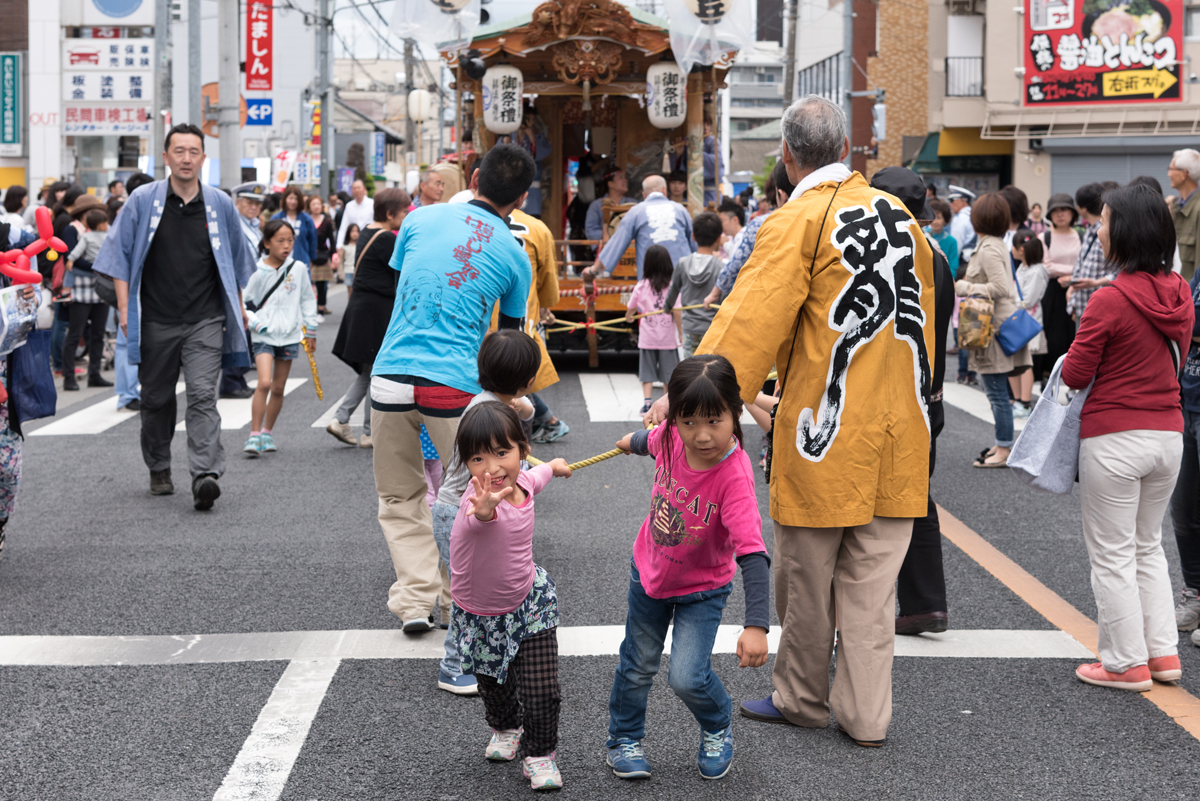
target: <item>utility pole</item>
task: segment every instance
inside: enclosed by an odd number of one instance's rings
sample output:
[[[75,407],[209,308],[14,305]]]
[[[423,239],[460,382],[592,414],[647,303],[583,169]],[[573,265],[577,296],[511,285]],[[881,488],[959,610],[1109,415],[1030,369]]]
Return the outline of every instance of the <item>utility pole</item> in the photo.
[[[166,179],[166,167],[162,154],[165,149],[165,121],[172,104],[172,83],[171,79],[172,61],[170,30],[171,11],[170,0],[156,0],[155,38],[156,66],[158,71],[155,109],[150,150],[154,158],[154,177],[159,180]]]
[[[854,68],[853,64],[854,20],[853,0],[842,0],[844,7],[844,36],[842,70],[842,103],[845,111],[847,136],[850,143],[850,152],[847,157],[846,162],[847,166],[852,168],[853,148],[853,80]]]
[[[241,183],[239,143],[240,127],[239,14],[239,0],[218,0],[218,15],[219,33],[218,48],[219,76],[218,91],[219,96],[218,125],[220,168],[220,187],[231,188]]]
[[[785,19],[784,28],[785,50],[784,65],[785,75],[783,104],[785,108],[793,102],[795,89],[796,73],[797,17],[798,0],[785,0]],[[847,3],[851,0],[842,0]]]
[[[320,114],[321,136],[320,147],[322,195],[336,188],[334,145],[334,89],[332,79],[332,54],[331,50],[332,24],[331,0],[318,0],[317,39],[317,54],[318,58],[317,93],[320,100]]]
[[[201,90],[201,21],[200,0],[188,0],[187,9],[188,73],[188,122],[197,126],[203,125],[203,100]]]
[[[417,68],[414,53],[414,42],[412,38],[404,39],[405,81],[405,102],[415,88],[415,73]],[[416,153],[417,166],[419,170],[420,158],[420,144],[417,138],[417,127],[415,121],[407,112],[407,105],[405,106],[406,111],[405,136],[406,150]]]

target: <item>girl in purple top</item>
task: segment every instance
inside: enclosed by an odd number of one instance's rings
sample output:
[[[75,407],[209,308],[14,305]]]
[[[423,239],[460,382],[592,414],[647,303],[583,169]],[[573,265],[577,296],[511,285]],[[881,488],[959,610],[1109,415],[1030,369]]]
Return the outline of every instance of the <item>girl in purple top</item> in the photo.
[[[561,788],[563,782],[555,761],[561,696],[558,677],[556,629],[559,623],[555,586],[544,570],[533,562],[534,498],[555,476],[569,477],[572,472],[562,458],[523,472],[520,461],[528,455],[529,445],[516,412],[505,404],[489,400],[467,410],[459,424],[455,445],[458,458],[471,474],[471,486],[463,495],[450,537],[451,586],[453,599],[452,622],[462,660],[462,671],[475,674],[492,735],[484,754],[489,760],[510,761],[521,752],[523,772],[535,790]]]
[[[732,762],[732,702],[710,662],[713,646],[738,565],[742,567],[746,604],[746,626],[737,643],[739,667],[758,667],[766,663],[768,649],[770,560],[763,542],[752,465],[741,444],[740,414],[743,406],[734,368],[726,358],[715,355],[699,355],[680,362],[668,385],[669,406],[665,423],[653,432],[640,431],[626,436],[617,445],[623,450],[656,457],[656,470],[649,513],[634,543],[626,630],[609,702],[610,717],[607,761],[616,776],[629,779],[648,778],[652,772],[642,749],[648,695],[660,662],[668,627],[673,623],[669,684],[695,717],[702,731],[697,766],[704,779],[718,779],[727,774]]]
[[[674,311],[641,318],[638,323],[639,377],[643,384],[645,402],[641,414],[647,413],[651,405],[652,384],[657,380],[665,386],[677,364],[682,322],[681,311]],[[663,246],[655,245],[647,250],[644,261],[643,279],[638,281],[627,304],[626,320],[631,321],[635,312],[647,313],[661,311],[672,279],[674,266],[669,253]],[[679,309],[680,304],[677,297],[674,308]]]

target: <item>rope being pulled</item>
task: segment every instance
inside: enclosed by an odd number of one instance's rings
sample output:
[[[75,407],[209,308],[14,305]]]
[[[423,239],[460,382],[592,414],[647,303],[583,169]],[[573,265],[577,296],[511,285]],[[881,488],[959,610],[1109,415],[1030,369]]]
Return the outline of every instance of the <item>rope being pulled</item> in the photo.
[[[618,332],[632,332],[631,328],[621,326],[621,322],[628,322],[623,319],[617,319],[599,322],[589,318],[585,323],[577,323],[566,321],[560,321],[557,327],[546,329],[546,333],[556,333],[569,332],[584,329]],[[720,304],[712,304],[708,306],[704,304],[696,304],[680,307],[679,311],[707,308],[712,309],[720,309]],[[662,309],[654,311],[635,315],[630,319],[634,320],[665,313],[669,310]]]
[[[574,471],[580,468],[590,466],[614,457],[628,454],[628,452],[619,448],[615,448],[607,452],[568,465],[569,469]],[[537,466],[545,463],[531,455],[526,457],[526,461],[532,466]],[[649,430],[653,430],[656,426],[651,426]]]

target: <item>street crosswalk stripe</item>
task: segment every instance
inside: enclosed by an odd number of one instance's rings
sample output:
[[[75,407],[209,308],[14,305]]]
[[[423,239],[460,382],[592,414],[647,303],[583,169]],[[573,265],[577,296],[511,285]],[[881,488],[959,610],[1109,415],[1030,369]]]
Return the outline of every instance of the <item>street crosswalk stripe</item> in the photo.
[[[340,662],[336,659],[291,661],[277,683],[214,797],[214,801],[273,801],[281,795],[294,764],[306,740],[312,724]]]
[[[217,403],[217,411],[221,418],[221,430],[235,430],[240,429],[250,424],[252,413],[252,399],[219,399]],[[299,387],[308,382],[309,378],[289,378],[286,383],[284,393],[285,397]],[[175,431],[186,431],[186,414],[185,419],[178,422]],[[246,382],[252,388],[257,387],[257,379]]]
[[[114,395],[109,395],[99,402],[90,405],[79,411],[45,425],[31,432],[29,436],[95,435],[103,432],[125,421],[137,419],[138,414],[117,408],[118,398]],[[176,384],[176,394],[184,391],[185,385],[182,381]]]
[[[629,422],[640,423],[642,419],[640,411],[644,401],[642,386],[636,374],[596,373],[580,373],[578,377],[591,422]],[[755,423],[748,413],[743,412],[741,419],[743,425]]]
[[[345,396],[342,396],[325,412],[315,421],[313,422],[311,427],[316,428],[324,428],[333,420],[337,409],[343,401]],[[369,404],[369,398],[366,398],[351,415],[349,421],[349,425],[353,427],[362,427],[364,422],[364,417]]]
[[[994,419],[988,398],[983,392],[972,387],[949,382],[945,382],[943,389],[943,396],[944,402],[990,424],[994,424]],[[1024,427],[1027,419],[1019,418],[1014,418],[1014,430],[1020,432]],[[1035,404],[1038,396],[1035,392],[1033,399]]]
[[[0,665],[49,666],[148,665],[327,659],[440,659],[444,654],[442,630],[417,636],[407,635],[396,629],[373,630],[315,631],[127,637],[51,636],[0,636]],[[896,638],[895,653],[898,657],[937,658],[1016,658],[1075,659],[1088,658],[1092,653],[1066,632],[1055,630],[952,630],[942,634]],[[616,656],[624,634],[624,626],[559,626],[559,653],[563,656]],[[735,653],[741,626],[721,625],[712,652],[723,654]],[[775,628],[767,635],[770,652],[776,653],[780,629]]]

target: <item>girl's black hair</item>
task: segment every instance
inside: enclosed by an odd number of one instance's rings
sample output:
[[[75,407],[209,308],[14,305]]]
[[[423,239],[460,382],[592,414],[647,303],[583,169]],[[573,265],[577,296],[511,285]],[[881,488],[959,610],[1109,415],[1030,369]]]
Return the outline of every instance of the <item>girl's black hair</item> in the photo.
[[[1148,186],[1138,185],[1109,190],[1103,196],[1103,202],[1110,208],[1108,265],[1122,272],[1147,272],[1153,274],[1165,274],[1171,272],[1176,244],[1176,234],[1171,215],[1161,196]]]
[[[1025,265],[1035,265],[1043,262],[1045,256],[1043,244],[1036,236],[1032,236],[1021,245]]]
[[[361,235],[361,230],[358,224],[354,223],[350,223],[347,228],[346,233],[346,239],[348,240],[351,233],[356,232]]]
[[[460,463],[465,466],[475,454],[483,452],[495,453],[504,449],[518,448],[522,460],[531,450],[516,412],[508,405],[495,401],[485,401],[469,409],[461,418],[455,440],[455,447]]]
[[[541,364],[541,352],[536,341],[522,330],[511,329],[494,332],[486,336],[480,348],[477,359],[478,381],[483,389],[500,395],[514,395],[529,385],[536,377]]]
[[[270,220],[262,226],[262,237],[258,247],[259,255],[265,255],[268,251],[267,244],[281,228],[287,227],[289,230],[293,230],[290,224],[283,218]]]
[[[670,285],[674,267],[672,259],[666,248],[660,245],[654,245],[647,250],[643,262],[643,278],[649,282],[652,289],[656,292],[661,292],[667,289]]]
[[[704,354],[691,357],[679,363],[673,372],[667,386],[669,404],[666,419],[663,424],[668,430],[663,432],[663,452],[667,475],[670,476],[670,428],[677,426],[676,419],[683,417],[716,417],[728,411],[732,414],[734,435],[740,446],[744,440],[740,422],[743,405],[735,369],[725,357],[714,354]]]

